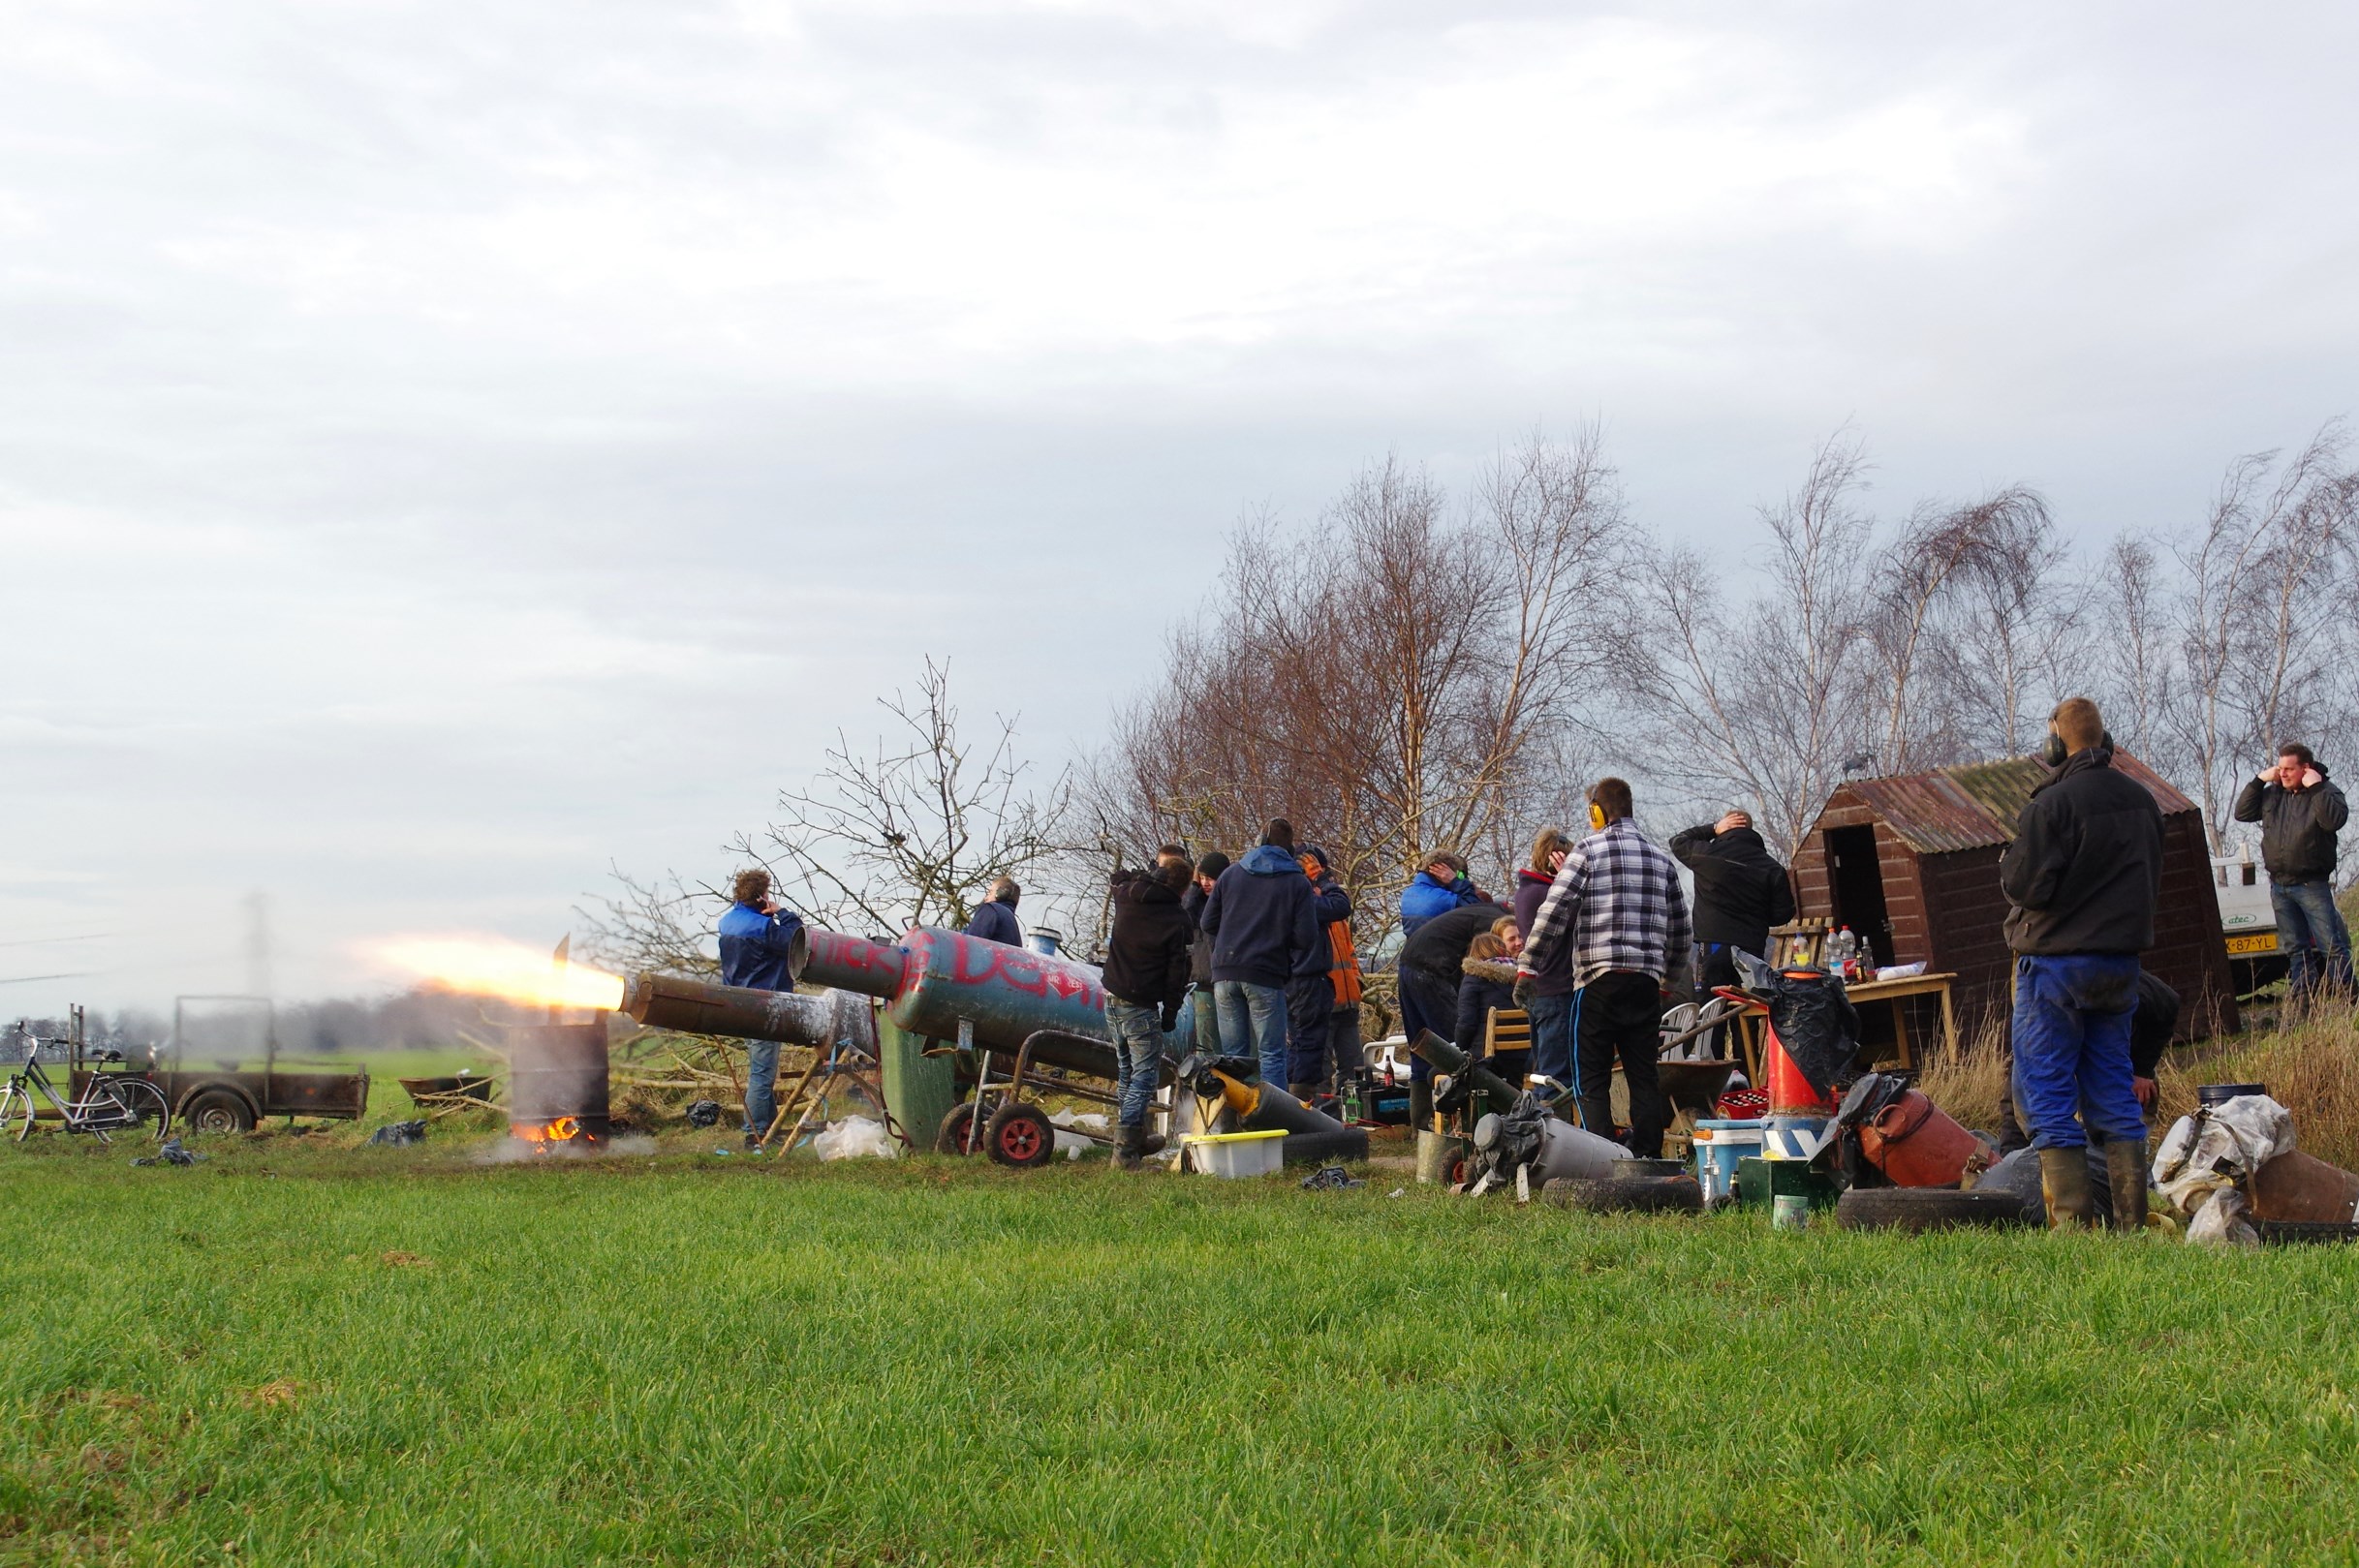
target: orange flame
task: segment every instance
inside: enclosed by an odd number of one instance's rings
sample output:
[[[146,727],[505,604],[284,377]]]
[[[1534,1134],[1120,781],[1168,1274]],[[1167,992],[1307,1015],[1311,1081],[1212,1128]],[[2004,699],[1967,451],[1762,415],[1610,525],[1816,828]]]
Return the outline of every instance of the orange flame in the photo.
[[[380,966],[463,995],[493,997],[523,1005],[616,1010],[620,1005],[625,983],[621,977],[580,965],[553,962],[547,953],[506,938],[484,936],[414,937],[394,938],[375,944],[367,953]]]
[[[512,1122],[510,1130],[512,1137],[530,1144],[543,1152],[551,1145],[569,1143],[578,1140],[594,1144],[597,1140],[589,1136],[577,1118],[568,1115],[543,1122]]]

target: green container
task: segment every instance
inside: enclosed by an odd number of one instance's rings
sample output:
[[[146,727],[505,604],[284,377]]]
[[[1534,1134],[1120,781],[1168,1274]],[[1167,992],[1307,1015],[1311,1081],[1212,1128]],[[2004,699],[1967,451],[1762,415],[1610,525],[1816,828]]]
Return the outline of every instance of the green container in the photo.
[[[1814,1210],[1833,1209],[1844,1187],[1833,1174],[1817,1168],[1814,1163],[1796,1160],[1773,1160],[1748,1155],[1737,1162],[1736,1194],[1741,1207],[1768,1210],[1776,1196],[1804,1196]]]

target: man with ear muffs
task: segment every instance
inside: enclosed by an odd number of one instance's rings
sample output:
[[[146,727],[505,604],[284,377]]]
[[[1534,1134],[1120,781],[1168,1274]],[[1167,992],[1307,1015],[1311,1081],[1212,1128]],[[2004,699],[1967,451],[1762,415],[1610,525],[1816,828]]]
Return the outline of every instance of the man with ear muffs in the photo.
[[[2153,945],[2162,864],[2162,815],[2148,788],[2112,767],[2114,748],[2094,701],[2073,696],[2052,714],[2045,760],[2056,771],[2032,793],[2001,863],[2001,885],[2011,907],[2003,928],[2016,960],[2011,1033],[2014,1099],[2031,1125],[2051,1227],[2087,1228],[2094,1214],[2086,1158],[2089,1127],[2103,1134],[2117,1230],[2142,1230],[2146,1219],[2147,1132],[2133,1079],[2130,1041],[2143,951]]]

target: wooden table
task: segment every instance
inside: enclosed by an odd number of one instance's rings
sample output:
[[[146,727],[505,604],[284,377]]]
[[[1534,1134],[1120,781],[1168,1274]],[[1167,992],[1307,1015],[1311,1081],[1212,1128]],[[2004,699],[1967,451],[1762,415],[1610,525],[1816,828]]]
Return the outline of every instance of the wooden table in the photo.
[[[1855,1007],[1885,1001],[1892,1006],[1898,1065],[1906,1069],[1916,1066],[1917,1057],[1908,1027],[1906,1001],[1916,997],[1939,996],[1943,1043],[1954,1056],[1958,1045],[1951,996],[1952,972],[1936,972],[1887,980],[1867,981],[1850,984],[1845,990]],[[1757,1087],[1764,1085],[1761,1055],[1766,1004],[1754,1000],[1735,1016],[1743,1045],[1749,1080]]]

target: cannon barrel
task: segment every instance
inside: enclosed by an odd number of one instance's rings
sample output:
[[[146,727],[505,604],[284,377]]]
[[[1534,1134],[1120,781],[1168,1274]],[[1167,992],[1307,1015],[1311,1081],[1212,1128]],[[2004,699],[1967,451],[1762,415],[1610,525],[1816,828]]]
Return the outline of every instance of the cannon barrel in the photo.
[[[828,1045],[834,1037],[835,998],[731,986],[670,974],[639,973],[627,978],[621,1010],[640,1024],[657,1029],[817,1047]]]
[[[1520,1086],[1511,1085],[1492,1070],[1473,1059],[1453,1042],[1432,1030],[1424,1030],[1410,1046],[1411,1052],[1440,1072],[1499,1097],[1502,1103],[1512,1104],[1522,1092]]]

